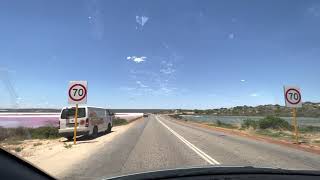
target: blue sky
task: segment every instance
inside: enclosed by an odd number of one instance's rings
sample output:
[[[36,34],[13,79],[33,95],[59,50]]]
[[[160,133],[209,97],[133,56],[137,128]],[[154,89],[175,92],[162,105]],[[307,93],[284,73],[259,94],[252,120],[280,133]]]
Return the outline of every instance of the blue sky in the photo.
[[[320,77],[320,1],[248,1],[213,1],[209,0],[197,1],[180,0],[172,1],[57,1],[1,1],[0,10],[0,76],[0,107],[12,107],[16,102],[19,107],[61,107],[67,105],[67,88],[69,80],[88,80],[88,104],[113,108],[208,108],[227,107],[239,105],[280,104],[284,105],[283,94],[283,85],[297,85],[301,87],[304,101],[319,101]]]

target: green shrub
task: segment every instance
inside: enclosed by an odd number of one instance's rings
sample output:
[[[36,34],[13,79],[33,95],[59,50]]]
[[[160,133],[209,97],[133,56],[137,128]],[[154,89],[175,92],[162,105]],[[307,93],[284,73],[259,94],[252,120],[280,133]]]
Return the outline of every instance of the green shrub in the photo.
[[[40,127],[38,128],[30,128],[29,131],[31,135],[31,138],[36,139],[48,139],[61,137],[60,136],[58,132],[58,128],[56,127]]]
[[[252,127],[254,129],[256,129],[258,125],[257,121],[250,119],[245,119],[241,124],[241,128],[246,129]]]
[[[68,149],[72,148],[72,144],[70,144],[64,143],[64,147],[67,149]]]
[[[299,127],[299,131],[303,133],[312,132],[320,132],[320,127],[318,126],[313,126],[309,125],[307,126]]]
[[[217,126],[221,126],[223,123],[219,120],[217,120],[216,124]]]
[[[215,124],[216,126],[226,128],[233,129],[237,128],[237,127],[231,124],[222,122],[223,121],[217,120]]]
[[[38,143],[33,144],[33,146],[38,146],[43,144],[40,142]]]
[[[286,121],[285,120],[278,117],[268,116],[264,118],[259,120],[258,123],[260,129],[265,129],[269,128],[274,129],[284,129],[289,130],[291,129],[291,125]]]
[[[262,135],[271,137],[278,138],[283,137],[292,138],[292,135],[286,133],[281,131],[274,131],[274,132],[268,129],[259,129],[261,130],[257,130],[256,133]]]
[[[20,152],[24,149],[21,147],[17,147],[13,149],[17,152]]]
[[[33,138],[33,139],[37,138],[39,139],[56,138],[60,137],[59,133],[58,132],[58,127],[48,127],[28,128],[21,127],[15,128],[4,128],[0,127],[0,141],[4,141],[5,140],[9,141],[14,140],[20,140],[29,139]]]
[[[113,126],[118,126],[128,124],[127,120],[123,119],[114,119],[113,122]]]

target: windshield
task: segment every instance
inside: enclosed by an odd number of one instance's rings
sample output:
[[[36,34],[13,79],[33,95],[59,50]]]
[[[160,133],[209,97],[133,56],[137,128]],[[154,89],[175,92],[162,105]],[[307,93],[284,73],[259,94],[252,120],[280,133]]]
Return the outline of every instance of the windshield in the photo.
[[[64,109],[61,113],[61,119],[68,119],[73,118],[75,117],[76,109],[74,108],[71,109],[71,108],[67,109]],[[81,118],[86,117],[86,113],[85,108],[78,108],[78,116],[76,117]]]
[[[26,1],[2,0],[0,9],[0,147],[34,164],[58,179],[74,179],[81,178],[96,179],[157,170],[211,166],[246,166],[306,170],[320,170],[320,2],[315,0],[155,0],[66,0],[44,1],[30,0]],[[75,118],[75,107],[79,107],[77,119]]]

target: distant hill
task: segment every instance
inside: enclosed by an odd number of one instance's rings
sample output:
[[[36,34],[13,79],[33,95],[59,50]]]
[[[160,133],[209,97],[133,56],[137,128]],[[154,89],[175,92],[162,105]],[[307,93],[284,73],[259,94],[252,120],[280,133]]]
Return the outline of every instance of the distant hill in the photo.
[[[114,113],[167,113],[190,114],[209,114],[227,116],[265,116],[272,115],[286,117],[292,116],[292,109],[284,106],[268,104],[269,105],[261,105],[253,107],[254,106],[238,106],[230,108],[225,108],[211,109],[201,110],[193,109],[195,110],[177,109],[108,109]],[[297,108],[297,116],[304,117],[320,117],[320,103],[308,102],[304,102],[301,108]],[[61,109],[35,108],[25,108],[21,109],[0,109],[0,113],[11,112],[50,112],[55,113],[53,112],[60,113]]]
[[[238,106],[230,108],[209,109],[205,110],[175,110],[176,113],[189,114],[210,114],[226,116],[265,116],[272,115],[277,116],[288,117],[292,116],[292,109],[284,106],[277,105],[273,105],[269,104],[270,105],[261,105],[253,107],[244,105],[245,106]],[[297,108],[297,116],[302,117],[320,117],[320,103],[307,102],[303,103],[303,104],[301,108]]]

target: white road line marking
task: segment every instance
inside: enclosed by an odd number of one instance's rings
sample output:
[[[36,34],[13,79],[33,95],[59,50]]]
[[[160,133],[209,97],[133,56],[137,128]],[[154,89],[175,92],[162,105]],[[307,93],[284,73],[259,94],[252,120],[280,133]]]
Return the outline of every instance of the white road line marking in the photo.
[[[156,119],[165,127],[179,139],[183,142],[191,149],[195,152],[201,157],[209,163],[209,164],[214,165],[220,165],[220,163],[208,155],[191,143],[185,139],[180,135],[173,130],[164,123],[156,116]]]

